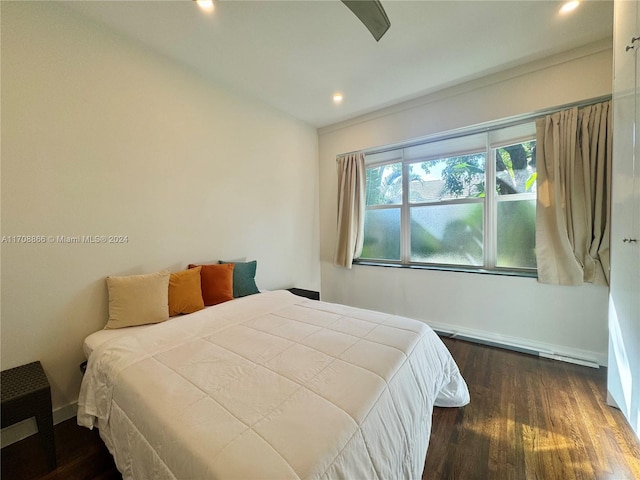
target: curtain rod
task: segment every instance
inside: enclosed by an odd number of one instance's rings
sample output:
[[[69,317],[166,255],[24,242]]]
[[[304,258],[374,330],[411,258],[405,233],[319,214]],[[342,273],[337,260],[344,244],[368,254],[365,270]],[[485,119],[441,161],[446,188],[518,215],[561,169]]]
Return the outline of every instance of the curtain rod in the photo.
[[[505,119],[486,122],[467,127],[463,127],[440,133],[432,134],[415,139],[388,145],[358,150],[337,155],[336,162],[338,157],[359,153],[368,154],[375,154],[410,147],[417,145],[452,139],[496,130],[511,127],[532,121],[540,117],[555,113],[567,109],[584,107],[611,100],[612,95],[607,95],[549,108],[530,113],[509,117]]]

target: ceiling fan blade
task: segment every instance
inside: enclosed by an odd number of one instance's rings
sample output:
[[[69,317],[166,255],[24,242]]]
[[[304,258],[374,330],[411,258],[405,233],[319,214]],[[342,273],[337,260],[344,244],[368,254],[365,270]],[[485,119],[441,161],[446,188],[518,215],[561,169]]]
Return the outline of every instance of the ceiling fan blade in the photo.
[[[390,22],[383,7],[379,0],[342,0],[343,3],[355,14],[371,33],[377,42],[386,32],[390,26]]]

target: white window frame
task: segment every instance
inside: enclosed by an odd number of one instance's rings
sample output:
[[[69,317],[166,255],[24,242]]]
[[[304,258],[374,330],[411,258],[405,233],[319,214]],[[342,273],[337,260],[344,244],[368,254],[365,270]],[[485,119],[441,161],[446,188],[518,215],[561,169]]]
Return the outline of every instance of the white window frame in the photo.
[[[524,124],[524,130],[531,129],[530,133],[501,139],[502,133],[513,126],[504,126],[481,132],[485,136],[484,149],[472,148],[457,150],[438,155],[421,157],[405,158],[405,149],[446,140],[462,139],[479,134],[476,132],[449,137],[435,138],[427,142],[417,142],[368,154],[371,157],[383,157],[378,161],[365,161],[367,169],[398,163],[402,164],[402,203],[365,206],[366,210],[400,209],[400,260],[388,260],[360,257],[354,263],[432,268],[456,271],[469,271],[526,276],[536,276],[536,268],[513,268],[497,266],[497,209],[500,202],[535,199],[537,194],[533,192],[504,195],[498,195],[496,191],[496,153],[499,148],[535,140],[535,124],[530,121]],[[483,265],[479,266],[422,262],[411,261],[411,208],[467,204],[483,204]],[[456,198],[437,201],[410,203],[409,199],[410,187],[410,166],[417,163],[455,156],[467,155],[472,153],[485,154],[485,196],[476,198]],[[522,125],[515,125],[516,132]]]

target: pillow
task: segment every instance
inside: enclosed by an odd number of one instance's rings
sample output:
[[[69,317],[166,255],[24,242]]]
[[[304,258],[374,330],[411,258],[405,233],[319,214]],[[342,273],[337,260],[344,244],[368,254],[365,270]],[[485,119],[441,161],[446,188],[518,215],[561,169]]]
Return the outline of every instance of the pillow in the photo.
[[[132,326],[162,322],[168,319],[168,287],[170,274],[167,270],[149,274],[125,276],[110,276],[106,278],[109,297],[109,319],[104,329],[114,329]]]
[[[168,295],[169,315],[174,316],[180,314],[188,314],[204,309],[204,305],[201,287],[201,280],[200,276],[201,270],[201,266],[196,268],[185,270],[171,274],[169,280]]]
[[[204,305],[209,306],[225,302],[234,298],[233,293],[233,278],[234,264],[224,264],[204,265],[198,266],[193,264],[189,264],[188,269],[201,268],[201,273],[200,271],[202,296],[204,301]]]
[[[243,262],[229,262],[220,260],[219,264],[234,264],[233,277],[233,296],[236,298],[258,293],[259,291],[255,282],[255,277],[257,266],[257,261]]]

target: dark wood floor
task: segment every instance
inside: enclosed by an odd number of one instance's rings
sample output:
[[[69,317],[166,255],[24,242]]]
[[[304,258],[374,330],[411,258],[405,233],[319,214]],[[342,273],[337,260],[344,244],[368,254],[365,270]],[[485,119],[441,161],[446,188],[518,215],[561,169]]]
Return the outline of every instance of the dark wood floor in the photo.
[[[575,479],[622,480],[640,480],[640,443],[619,411],[606,405],[606,369],[594,369],[449,339],[443,339],[457,362],[470,390],[471,403],[462,409],[435,408],[432,433],[423,479],[510,479],[571,480]]]
[[[6,447],[1,450],[1,480],[29,480],[33,479],[52,480],[123,480],[116,468],[112,458],[101,439],[97,430],[89,430],[77,425],[75,417],[55,426],[56,451],[58,466],[55,470],[48,472],[45,452],[36,434],[28,438]]]
[[[461,409],[435,408],[432,435],[423,480],[458,479],[570,480],[575,479],[640,480],[640,444],[619,412],[606,405],[606,371],[573,365],[451,339],[443,339],[457,361],[469,386],[472,403]],[[55,426],[58,469],[47,473],[44,451],[36,435],[1,450],[1,479],[22,480],[40,479],[53,480],[105,480],[122,479],[97,432],[78,427],[72,419]]]

